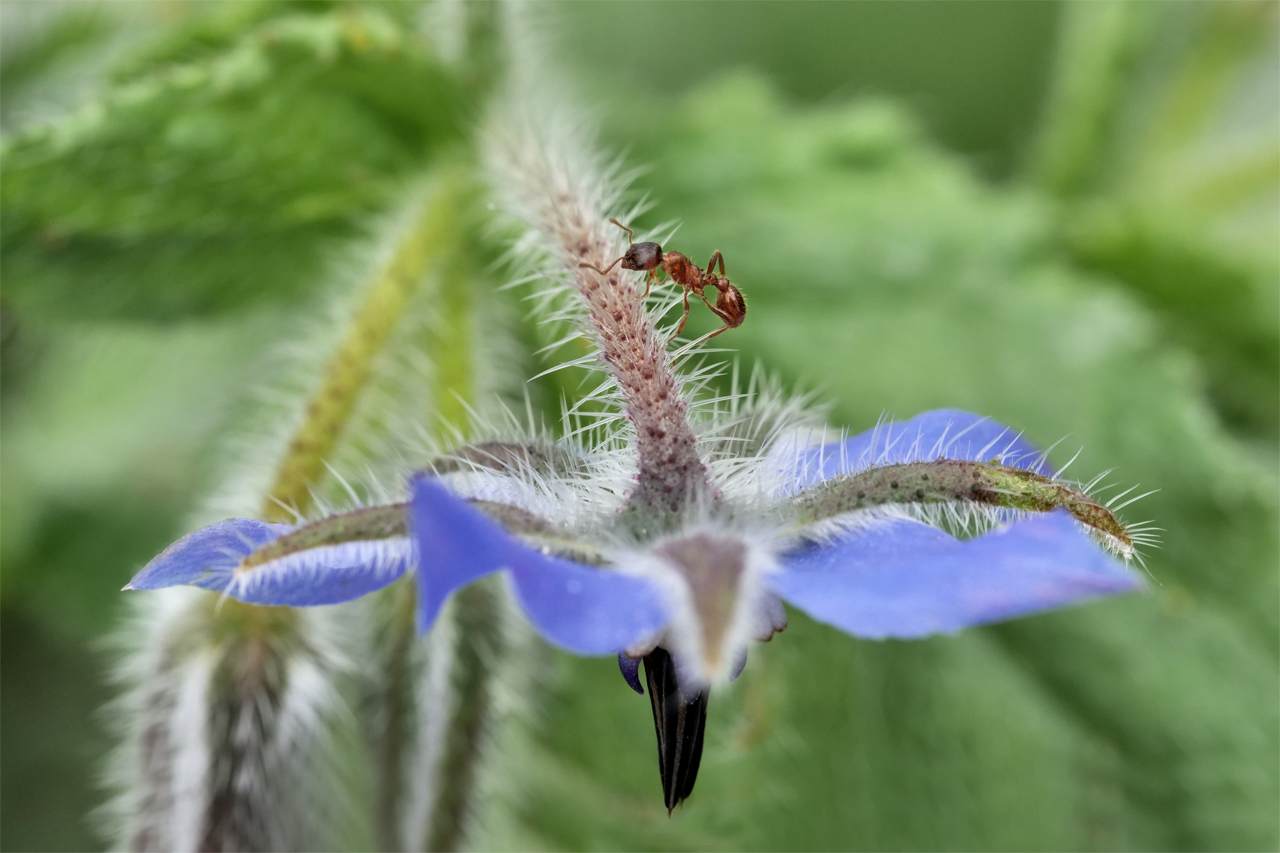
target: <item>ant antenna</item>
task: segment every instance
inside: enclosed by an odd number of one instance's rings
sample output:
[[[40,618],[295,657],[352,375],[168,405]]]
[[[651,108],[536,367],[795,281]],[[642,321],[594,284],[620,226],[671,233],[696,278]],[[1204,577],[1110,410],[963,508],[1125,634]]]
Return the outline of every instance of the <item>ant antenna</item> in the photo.
[[[607,267],[602,269],[593,264],[586,262],[580,262],[578,266],[584,268],[589,268],[594,270],[603,275],[607,274],[611,269],[624,259],[625,256],[618,258]]]
[[[580,268],[590,268],[604,275],[621,261],[625,259],[626,255],[618,258],[606,268],[602,269],[592,264],[585,262],[578,263]],[[624,225],[615,218],[611,218],[609,221],[625,231],[628,235],[629,245],[634,244],[634,233],[632,229]]]
[[[615,218],[611,218],[609,221],[613,224],[617,225],[618,227],[627,232],[629,243],[634,243],[634,233],[632,229],[627,226],[623,225],[620,221]]]

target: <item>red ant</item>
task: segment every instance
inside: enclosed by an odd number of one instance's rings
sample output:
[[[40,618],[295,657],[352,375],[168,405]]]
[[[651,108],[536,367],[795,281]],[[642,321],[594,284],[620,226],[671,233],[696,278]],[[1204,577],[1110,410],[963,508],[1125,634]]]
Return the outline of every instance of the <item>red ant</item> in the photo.
[[[726,278],[723,258],[718,250],[713,253],[706,269],[701,269],[682,253],[673,251],[664,253],[661,246],[654,242],[634,243],[634,231],[614,218],[609,221],[628,233],[629,246],[625,254],[603,269],[584,262],[578,266],[592,268],[603,276],[620,262],[623,269],[647,272],[645,292],[639,298],[647,296],[660,268],[666,272],[672,281],[682,287],[684,292],[684,313],[674,336],[678,336],[685,326],[690,312],[689,293],[695,293],[726,324],[695,343],[701,343],[729,329],[739,327],[745,318],[746,302],[739,289]],[[708,286],[716,288],[717,297],[714,305],[705,297],[704,288]],[[713,272],[718,263],[720,272],[718,276]]]

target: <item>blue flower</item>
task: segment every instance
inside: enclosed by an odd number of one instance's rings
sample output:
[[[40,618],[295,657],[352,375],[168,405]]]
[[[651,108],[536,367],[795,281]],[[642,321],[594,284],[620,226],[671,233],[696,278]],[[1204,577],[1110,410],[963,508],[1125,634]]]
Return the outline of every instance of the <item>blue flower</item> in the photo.
[[[709,687],[742,671],[749,639],[766,641],[788,624],[783,600],[827,624],[858,637],[908,639],[949,632],[1143,588],[1143,578],[1115,556],[1132,557],[1136,534],[1080,488],[1045,471],[1045,456],[1004,427],[966,412],[942,409],[833,443],[810,445],[804,433],[777,438],[757,456],[718,460],[721,491],[711,509],[693,503],[683,519],[653,534],[628,523],[625,490],[615,486],[620,453],[574,453],[530,445],[490,444],[461,449],[445,464],[411,478],[407,502],[359,509],[296,527],[234,518],[187,535],[155,558],[125,588],[140,590],[188,583],[254,604],[299,606],[340,603],[373,592],[414,571],[419,631],[428,632],[451,594],[486,575],[501,572],[528,621],[551,643],[579,654],[617,654],[623,677],[640,694],[642,659],[653,703],[665,800],[669,810],[690,794],[697,774]],[[562,472],[548,459],[573,460]]]
[[[1099,547],[1099,537],[1123,554],[1129,546],[1073,517],[1066,505],[1033,515],[996,508],[997,526],[975,538],[959,539],[896,504],[884,503],[836,515],[845,524],[823,531],[822,519],[803,526],[780,524],[767,536],[702,520],[639,548],[569,530],[509,503],[462,499],[443,486],[449,477],[414,476],[410,503],[360,509],[297,527],[236,518],[197,531],[172,544],[132,579],[126,589],[143,590],[188,583],[254,604],[299,606],[341,603],[384,587],[416,566],[419,630],[427,632],[452,592],[486,575],[504,571],[522,611],[546,639],[575,653],[604,654],[642,649],[683,617],[704,660],[687,660],[691,675],[708,680],[730,671],[750,634],[766,638],[785,624],[777,597],[856,637],[915,638],[1029,614],[1143,587],[1141,576]],[[778,518],[817,487],[862,474],[924,463],[983,462],[1001,470],[1036,471],[1044,457],[1001,425],[961,412],[944,409],[823,446],[765,454],[760,471],[787,468],[769,498]],[[508,472],[484,472],[504,489],[522,481]],[[509,531],[478,507],[504,507]]]

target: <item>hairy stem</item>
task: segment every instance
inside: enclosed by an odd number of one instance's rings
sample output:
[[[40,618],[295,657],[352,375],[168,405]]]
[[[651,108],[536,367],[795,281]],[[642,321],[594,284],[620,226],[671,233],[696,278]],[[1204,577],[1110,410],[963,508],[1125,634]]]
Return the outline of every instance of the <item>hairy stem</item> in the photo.
[[[425,830],[425,850],[457,850],[463,846],[474,804],[475,785],[483,758],[483,739],[492,718],[492,690],[497,668],[504,653],[499,593],[488,584],[477,584],[462,590],[454,597],[449,616],[454,622],[448,695],[432,697],[431,708],[419,708],[419,713],[447,713],[442,756],[427,770],[435,774]],[[440,432],[451,427],[455,434],[467,435],[471,407],[475,402],[477,334],[476,306],[477,292],[472,283],[474,273],[468,253],[459,250],[445,264],[438,302],[439,316],[432,347],[435,381],[436,427]],[[521,517],[509,519],[538,527],[540,520],[514,507],[477,501],[486,512],[512,510]]]
[[[264,520],[290,521],[288,506],[305,513],[312,505],[312,487],[324,478],[326,465],[348,422],[386,344],[429,265],[452,247],[459,201],[457,181],[444,174],[387,264],[367,286],[367,295],[324,372],[322,380],[308,402],[304,420],[292,438],[262,507]]]
[[[444,753],[437,768],[436,795],[430,814],[425,849],[432,851],[451,851],[460,849],[466,836],[484,743],[484,737],[493,702],[492,687],[497,665],[505,651],[498,594],[492,583],[477,583],[460,590],[455,596],[453,607],[457,631],[456,657],[453,663],[452,696],[447,706],[449,715]]]
[[[614,264],[625,249],[622,231],[607,218],[618,194],[592,154],[581,151],[555,128],[557,117],[542,114],[521,116],[518,112],[490,130],[489,158],[495,190],[510,212],[530,227],[561,279],[567,273],[568,283],[584,310],[587,331],[616,387],[626,416],[635,430],[638,467],[636,484],[628,500],[628,521],[640,539],[651,539],[676,527],[690,505],[714,505],[718,495],[699,452],[697,437],[689,418],[689,403],[671,363],[666,340],[657,331],[636,286],[634,275]]]
[[[387,591],[390,601],[385,641],[379,645],[386,650],[382,665],[382,693],[377,712],[379,727],[373,738],[375,780],[374,828],[379,849],[385,851],[402,850],[399,814],[404,781],[403,753],[409,740],[411,681],[410,657],[416,637],[414,588],[402,579]]]
[[[270,520],[289,520],[288,508],[304,512],[312,506],[312,487],[322,481],[362,393],[369,384],[378,360],[427,270],[452,246],[460,185],[452,172],[444,172],[395,249],[389,262],[366,286],[366,296],[355,313],[307,405],[305,417],[293,435],[262,505],[262,516]],[[286,608],[267,608],[228,601],[213,619],[229,638],[216,677],[214,705],[210,709],[211,758],[215,773],[203,843],[204,849],[269,849],[284,840],[264,835],[277,819],[261,812],[269,806],[241,780],[246,774],[266,779],[270,769],[255,767],[252,746],[276,737],[277,722],[271,707],[288,683],[289,663],[280,657],[281,639],[299,621],[296,612]],[[404,535],[403,506],[362,509],[308,525],[272,544],[250,562],[261,562],[293,550],[344,541]],[[403,744],[403,732],[384,739],[387,746]],[[397,719],[395,703],[388,703],[390,718]],[[299,780],[273,780],[286,788]],[[386,825],[394,826],[394,813]]]
[[[665,342],[659,336],[636,293],[633,282],[616,269],[605,275],[576,265],[585,261],[602,268],[612,261],[609,241],[602,241],[589,225],[568,248],[578,285],[599,344],[600,356],[613,376],[624,399],[626,413],[636,429],[638,481],[629,501],[631,509],[654,523],[650,534],[668,529],[691,501],[714,500],[715,493],[707,469],[698,453],[697,439],[688,416],[689,408],[670,363]]]

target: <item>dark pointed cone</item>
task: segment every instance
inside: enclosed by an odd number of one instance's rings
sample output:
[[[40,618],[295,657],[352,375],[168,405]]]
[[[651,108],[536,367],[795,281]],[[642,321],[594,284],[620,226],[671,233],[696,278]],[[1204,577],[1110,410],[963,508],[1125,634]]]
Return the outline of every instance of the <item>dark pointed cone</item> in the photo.
[[[679,687],[675,665],[669,653],[661,648],[657,648],[644,658],[645,672],[653,710],[665,804],[670,812],[692,793],[702,755],[709,689],[705,688],[689,699]]]

